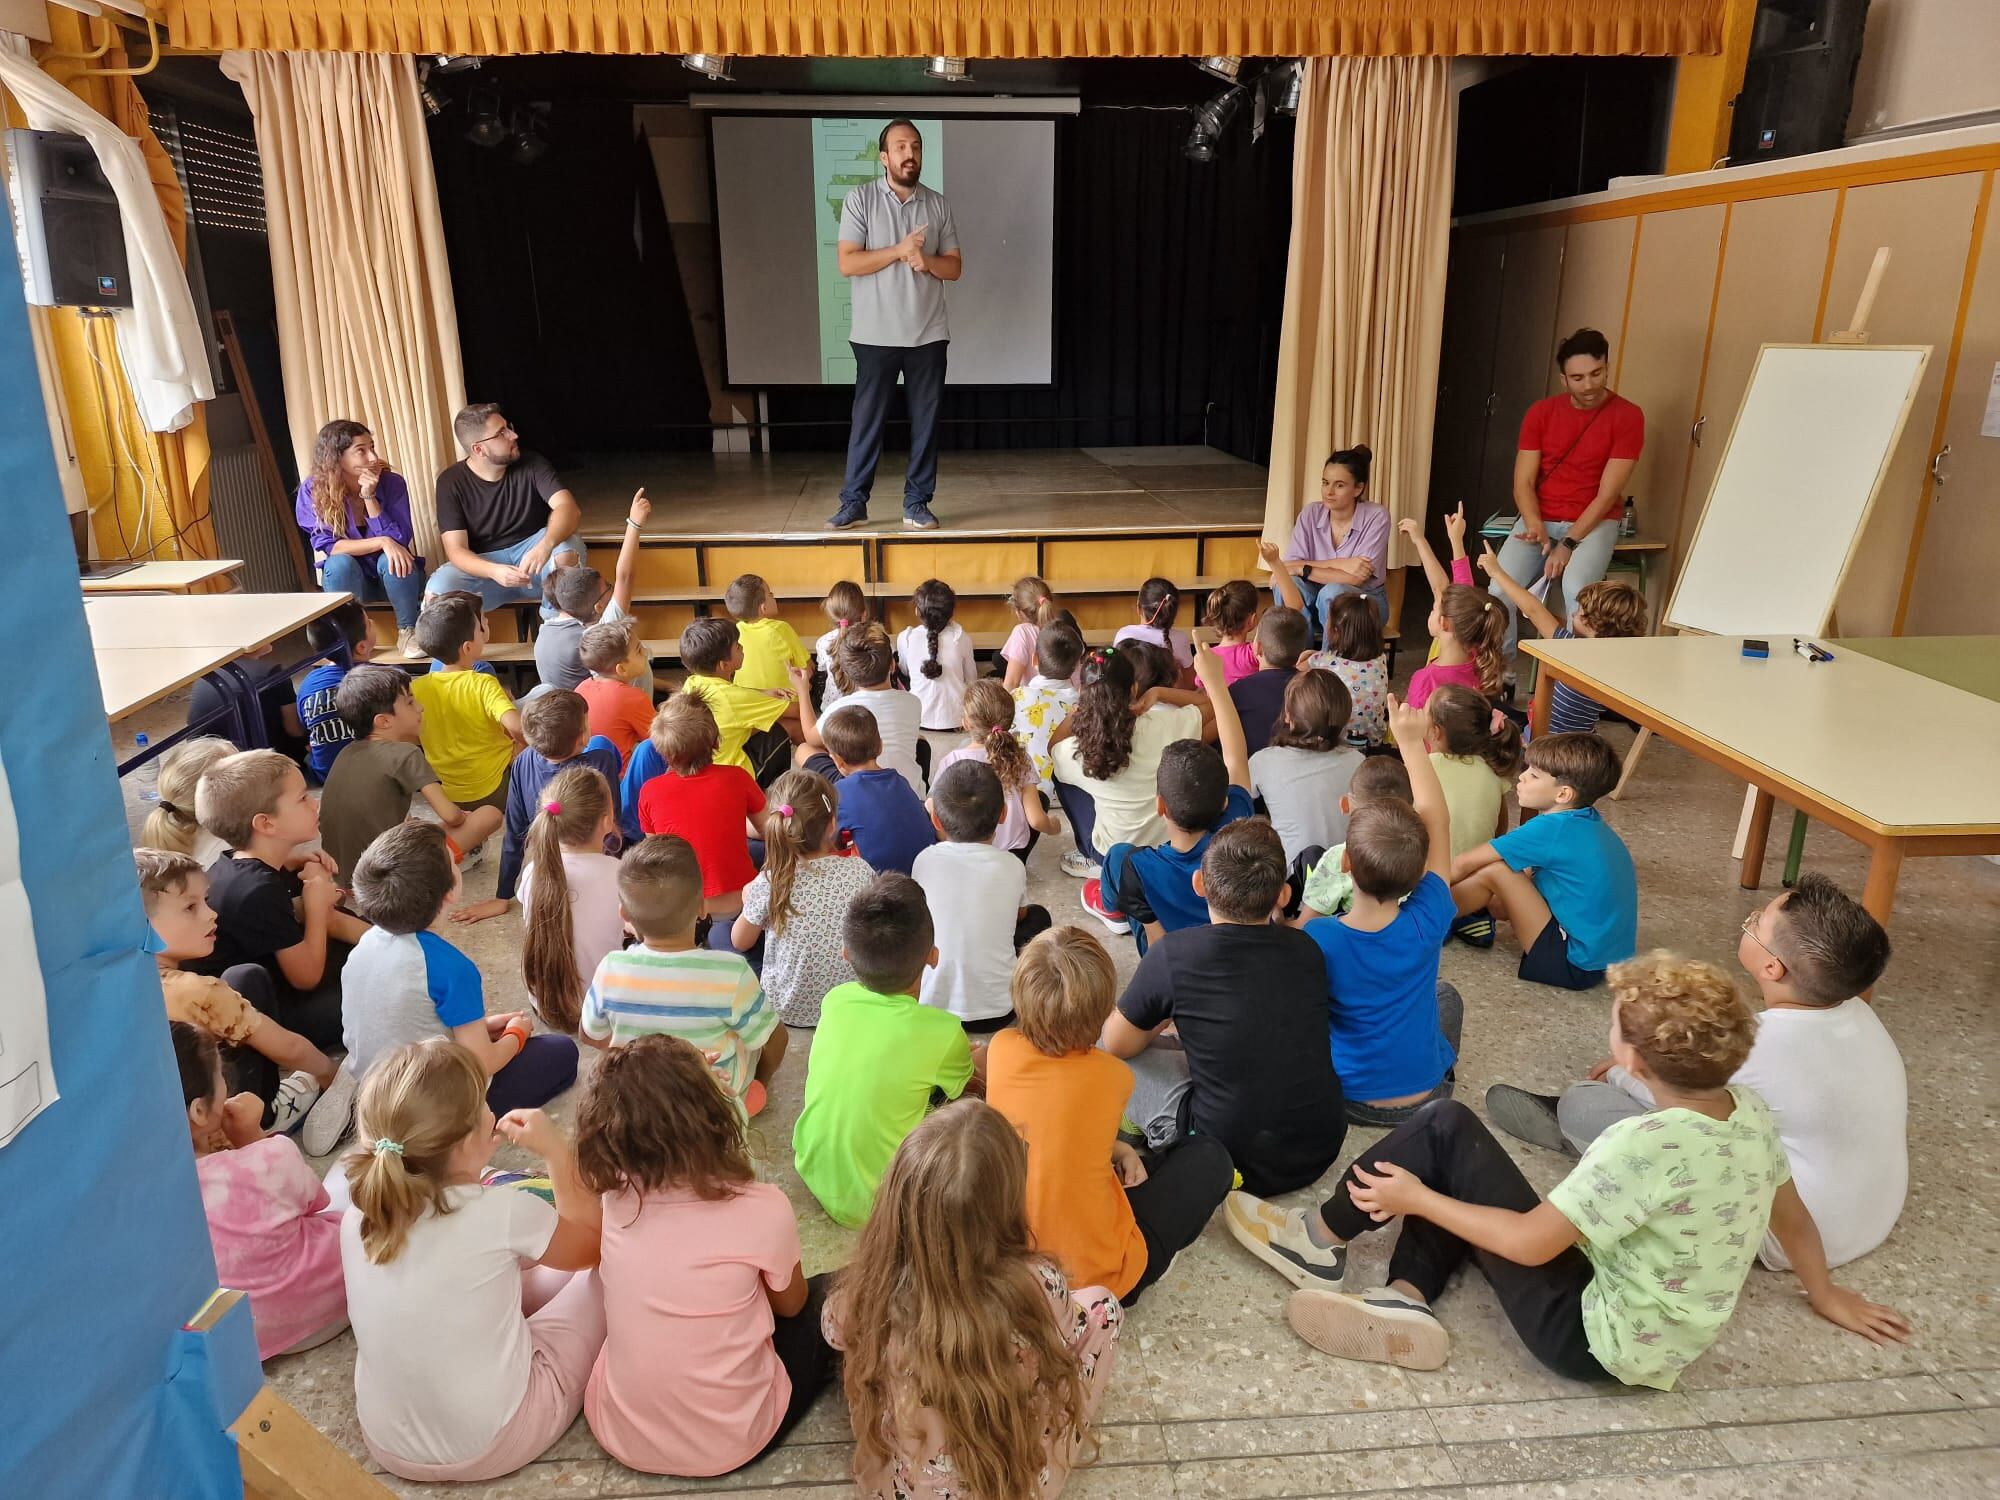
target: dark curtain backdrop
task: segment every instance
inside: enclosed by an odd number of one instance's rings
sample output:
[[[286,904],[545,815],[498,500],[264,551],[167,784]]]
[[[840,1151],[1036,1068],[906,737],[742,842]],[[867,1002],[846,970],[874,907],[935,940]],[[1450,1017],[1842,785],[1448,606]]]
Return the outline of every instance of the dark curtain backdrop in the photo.
[[[468,400],[500,402],[530,448],[557,458],[598,449],[710,449],[707,397],[655,171],[627,101],[559,100],[547,125],[551,148],[537,163],[520,165],[506,146],[487,150],[465,140],[463,109],[450,108],[433,122],[431,138],[459,320]]]

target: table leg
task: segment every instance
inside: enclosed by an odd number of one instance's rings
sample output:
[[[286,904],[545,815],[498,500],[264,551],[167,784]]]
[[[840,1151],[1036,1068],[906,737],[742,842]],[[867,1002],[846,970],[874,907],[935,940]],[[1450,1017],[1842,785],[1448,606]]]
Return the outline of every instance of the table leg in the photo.
[[[1808,820],[1803,812],[1795,811],[1782,881],[1784,887],[1789,890],[1796,885],[1800,874]]]
[[[1743,847],[1740,884],[1743,889],[1757,889],[1761,881],[1761,870],[1765,855],[1770,824],[1774,807],[1774,799],[1770,793],[1759,788],[1754,790],[1749,820]]]
[[[1892,911],[1903,857],[1903,847],[1898,839],[1885,839],[1873,846],[1865,881],[1862,903],[1865,909],[1886,928]]]
[[[1546,732],[1552,704],[1554,676],[1545,666],[1536,672],[1534,689],[1529,716],[1531,735],[1538,738]]]

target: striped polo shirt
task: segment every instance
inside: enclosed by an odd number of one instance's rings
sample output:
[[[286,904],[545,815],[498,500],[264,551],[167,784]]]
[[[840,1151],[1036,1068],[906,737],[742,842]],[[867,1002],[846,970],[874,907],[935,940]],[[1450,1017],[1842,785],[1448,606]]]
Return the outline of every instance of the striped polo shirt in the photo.
[[[1547,733],[1591,733],[1595,731],[1604,710],[1595,700],[1565,683],[1558,681],[1553,686]],[[1577,639],[1574,629],[1565,624],[1556,631],[1555,640]]]
[[[706,1054],[723,1082],[740,1101],[753,1079],[757,1054],[777,1024],[776,1007],[767,1001],[756,974],[740,954],[701,949],[667,952],[639,946],[608,954],[600,963],[584,997],[580,1026],[585,1037],[615,1046],[657,1032],[681,1037]]]

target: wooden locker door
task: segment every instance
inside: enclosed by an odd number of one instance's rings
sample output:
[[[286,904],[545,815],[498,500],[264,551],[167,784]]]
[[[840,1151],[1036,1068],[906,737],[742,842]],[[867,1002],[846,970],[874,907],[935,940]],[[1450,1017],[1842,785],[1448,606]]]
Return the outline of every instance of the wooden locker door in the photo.
[[[1950,340],[1964,283],[1974,216],[1984,173],[1966,173],[1849,189],[1843,202],[1821,336],[1845,327],[1878,246],[1890,246],[1894,254],[1866,328],[1872,344],[1932,344],[1934,352],[1836,605],[1840,631],[1855,636],[1887,635],[1892,631],[1914,532],[1918,504],[1925,487]]]
[[[1561,292],[1541,374],[1532,396],[1556,394],[1561,388],[1560,376],[1552,361],[1555,344],[1579,327],[1597,327],[1611,344],[1612,360],[1617,360],[1632,265],[1637,220],[1636,216],[1579,223],[1570,227],[1565,253]]]
[[[1706,360],[1691,436],[1694,444],[1678,515],[1671,521],[1642,514],[1641,527],[1650,533],[1657,519],[1673,542],[1669,566],[1675,570],[1692,540],[1762,343],[1811,341],[1838,192],[1826,191],[1735,203],[1731,206]]]
[[[1555,311],[1564,270],[1565,228],[1557,226],[1516,232],[1508,235],[1497,346],[1486,422],[1482,464],[1476,494],[1466,495],[1467,515],[1474,528],[1497,511],[1512,511],[1511,484],[1520,425],[1527,406],[1541,395],[1552,348]]]
[[[1943,440],[1949,449],[1936,463],[1942,482],[1932,484],[1922,506],[1922,534],[1915,573],[1899,632],[1915,635],[2000,634],[2000,492],[2000,436],[1983,435],[1982,429],[2000,362],[2000,233],[1989,201],[1972,294],[1955,369]]]
[[[1434,516],[1475,491],[1478,484],[1497,344],[1506,236],[1459,231],[1453,238],[1448,276],[1433,449],[1429,509]]]
[[[1684,488],[1726,212],[1721,204],[1647,215],[1638,234],[1629,311],[1621,345],[1614,350],[1614,389],[1643,408],[1646,420],[1646,444],[1625,491],[1634,498],[1641,535],[1671,540]]]

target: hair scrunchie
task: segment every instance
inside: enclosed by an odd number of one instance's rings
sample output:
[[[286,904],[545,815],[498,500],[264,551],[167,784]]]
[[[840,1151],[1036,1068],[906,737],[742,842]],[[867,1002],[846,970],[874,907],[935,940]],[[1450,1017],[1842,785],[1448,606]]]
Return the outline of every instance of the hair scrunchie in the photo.
[[[794,814],[794,809],[792,804],[787,803],[780,805],[777,810],[781,817],[791,818]]]
[[[372,1148],[372,1154],[379,1157],[385,1154],[392,1154],[399,1158],[404,1157],[405,1149],[402,1143],[385,1137],[376,1139]]]
[[[1496,736],[1501,734],[1507,721],[1507,716],[1496,706],[1492,710],[1489,728],[1489,735]]]
[[[561,814],[562,810],[562,804],[557,801],[550,801],[544,804],[544,812],[551,816],[557,816]]]
[[[850,626],[850,619],[842,617],[838,619],[836,623],[841,628],[846,628]]]

